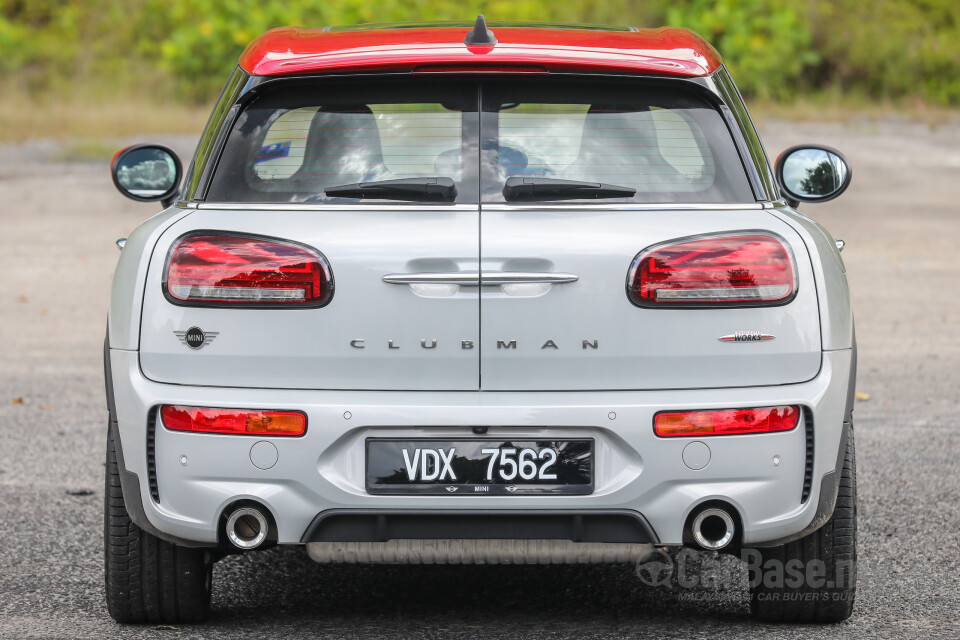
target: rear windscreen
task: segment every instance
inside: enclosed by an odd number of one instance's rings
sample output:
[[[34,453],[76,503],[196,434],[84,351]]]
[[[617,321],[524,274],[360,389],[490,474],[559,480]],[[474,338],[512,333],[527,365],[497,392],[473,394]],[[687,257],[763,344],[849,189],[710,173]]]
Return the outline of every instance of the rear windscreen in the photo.
[[[574,83],[553,81],[548,83],[499,83],[488,86],[483,95],[483,201],[505,202],[502,191],[508,178],[541,178],[618,186],[636,190],[630,198],[611,198],[606,201],[649,203],[714,203],[754,201],[754,197],[732,138],[719,112],[701,96],[688,91],[637,82]]]
[[[364,83],[317,83],[316,88],[277,91],[252,103],[238,118],[213,178],[207,200],[225,202],[355,202],[358,198],[326,197],[324,190],[330,187],[387,180],[442,177],[452,179],[457,186],[456,202],[477,202],[476,162],[464,162],[463,157],[478,157],[477,89],[471,85],[402,83],[378,81]]]
[[[456,184],[455,202],[513,202],[507,185],[510,178],[618,186],[619,190],[555,191],[543,200],[643,203],[741,203],[755,200],[733,140],[719,111],[705,98],[680,82],[666,83],[638,80],[582,80],[549,78],[514,81],[457,82],[435,81],[319,82],[274,91],[247,106],[232,129],[206,199],[224,202],[361,202],[359,198],[326,196],[328,187],[404,179],[449,178]],[[390,202],[390,192],[374,201]],[[523,203],[539,201],[528,194]]]

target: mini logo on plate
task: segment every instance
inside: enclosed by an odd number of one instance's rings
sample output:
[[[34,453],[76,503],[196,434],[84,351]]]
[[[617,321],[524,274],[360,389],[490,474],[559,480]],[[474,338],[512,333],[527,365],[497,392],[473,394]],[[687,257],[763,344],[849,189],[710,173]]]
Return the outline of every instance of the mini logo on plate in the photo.
[[[448,492],[453,493],[459,490],[457,486],[451,486],[453,485],[449,486],[444,487]]]
[[[753,342],[766,341],[775,339],[774,335],[767,334],[757,331],[739,331],[732,334],[720,337],[718,340],[724,342]]]
[[[219,332],[205,332],[198,327],[192,327],[185,331],[174,331],[175,334],[182,343],[193,349],[199,349],[213,341]]]
[[[517,491],[517,487],[512,485],[511,486],[507,486],[505,489],[509,492],[512,493]]]

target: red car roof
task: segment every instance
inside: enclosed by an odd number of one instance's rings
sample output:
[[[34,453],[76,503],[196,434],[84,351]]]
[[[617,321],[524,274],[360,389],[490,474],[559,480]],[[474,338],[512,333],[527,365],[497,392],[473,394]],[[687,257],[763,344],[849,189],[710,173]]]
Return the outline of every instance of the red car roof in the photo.
[[[463,41],[469,29],[465,26],[420,27],[338,31],[314,29],[282,28],[269,31],[252,42],[240,57],[240,67],[252,75],[273,76],[329,72],[417,69],[423,67],[441,70],[445,67],[497,69],[512,66],[537,67],[550,70],[646,73],[689,77],[709,75],[723,64],[717,51],[698,35],[684,29],[671,28],[627,31],[521,26],[504,27],[493,24],[491,28],[498,41],[495,45],[466,45]]]

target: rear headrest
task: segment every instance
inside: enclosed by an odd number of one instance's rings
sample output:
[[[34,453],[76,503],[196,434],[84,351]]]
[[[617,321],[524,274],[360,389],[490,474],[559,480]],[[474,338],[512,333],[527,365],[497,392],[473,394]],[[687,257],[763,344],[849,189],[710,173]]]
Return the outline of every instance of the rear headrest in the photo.
[[[366,105],[345,105],[333,107],[321,107],[312,119],[303,169],[314,175],[319,183],[328,185],[361,182],[379,179],[386,173],[379,131],[373,111]]]
[[[588,111],[584,123],[579,154],[576,163],[582,170],[591,171],[591,165],[607,165],[610,158],[616,158],[622,164],[633,167],[637,170],[644,165],[668,166],[659,149],[656,125],[647,106],[628,110],[606,105],[592,105]]]

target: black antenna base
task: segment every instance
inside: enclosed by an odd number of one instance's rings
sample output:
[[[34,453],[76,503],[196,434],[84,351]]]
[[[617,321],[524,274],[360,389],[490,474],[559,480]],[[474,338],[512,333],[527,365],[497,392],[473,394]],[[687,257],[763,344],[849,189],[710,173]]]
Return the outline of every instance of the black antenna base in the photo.
[[[483,14],[477,16],[477,19],[474,28],[469,31],[463,42],[467,45],[494,45],[498,42],[493,32],[488,29]]]

